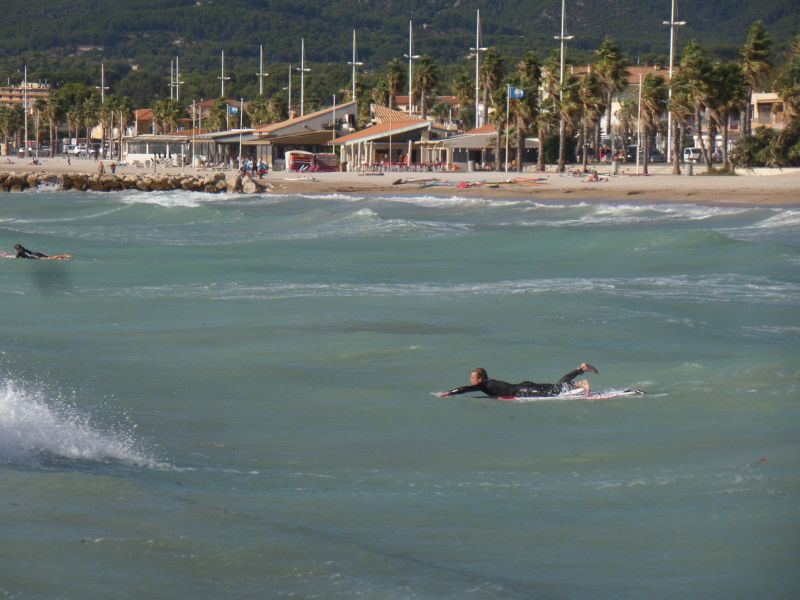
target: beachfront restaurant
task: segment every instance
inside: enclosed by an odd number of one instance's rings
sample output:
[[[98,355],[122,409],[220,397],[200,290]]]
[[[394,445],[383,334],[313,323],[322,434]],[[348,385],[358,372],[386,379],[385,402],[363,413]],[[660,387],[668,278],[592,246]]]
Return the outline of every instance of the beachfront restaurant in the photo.
[[[432,122],[425,120],[406,120],[395,122],[382,122],[362,130],[337,139],[335,143],[339,147],[340,159],[348,171],[356,171],[382,169],[387,170],[396,170],[445,168],[445,157],[438,138],[439,133],[432,129]]]
[[[467,171],[490,169],[494,166],[498,132],[494,125],[486,125],[463,134],[440,140],[439,143],[446,153],[448,164],[452,164],[460,170]],[[539,142],[538,138],[529,137],[525,139],[525,149],[523,155],[523,165],[535,163],[538,156]],[[500,161],[505,162],[505,137],[501,135]],[[509,162],[516,159],[516,150],[513,146],[514,140],[512,136],[511,141],[512,145],[509,149]]]
[[[271,170],[284,170],[286,166],[286,153],[292,151],[302,151],[318,154],[329,153],[335,140],[342,135],[347,134],[355,128],[358,107],[356,102],[349,102],[339,105],[335,105],[298,117],[252,129],[252,135],[243,141],[243,154],[251,153],[268,164]]]
[[[165,165],[178,166],[182,164],[188,164],[192,156],[192,136],[183,131],[181,134],[162,135],[148,134],[127,137],[123,137],[123,161],[131,165],[149,166],[154,161]]]

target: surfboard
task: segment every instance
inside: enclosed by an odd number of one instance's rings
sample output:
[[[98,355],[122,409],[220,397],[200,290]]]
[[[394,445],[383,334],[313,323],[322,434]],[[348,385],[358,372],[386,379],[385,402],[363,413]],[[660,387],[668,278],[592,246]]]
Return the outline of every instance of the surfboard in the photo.
[[[586,400],[590,401],[611,399],[619,397],[630,396],[645,395],[644,391],[636,389],[610,389],[591,393],[587,398],[582,390],[577,389],[554,396],[536,396],[530,397],[508,396],[503,396],[497,397],[497,400],[508,402],[523,403],[542,401],[577,400]]]

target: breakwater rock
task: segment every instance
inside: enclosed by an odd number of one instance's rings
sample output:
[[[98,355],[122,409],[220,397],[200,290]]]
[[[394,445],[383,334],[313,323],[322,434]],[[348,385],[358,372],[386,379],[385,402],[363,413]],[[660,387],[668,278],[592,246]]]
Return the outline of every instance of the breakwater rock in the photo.
[[[144,192],[178,190],[211,193],[259,193],[272,191],[272,185],[267,181],[238,173],[217,173],[198,175],[127,173],[109,174],[59,173],[36,172],[32,173],[5,172],[0,174],[0,191],[17,192],[43,186],[54,187],[67,190],[107,192],[125,190],[136,190]]]

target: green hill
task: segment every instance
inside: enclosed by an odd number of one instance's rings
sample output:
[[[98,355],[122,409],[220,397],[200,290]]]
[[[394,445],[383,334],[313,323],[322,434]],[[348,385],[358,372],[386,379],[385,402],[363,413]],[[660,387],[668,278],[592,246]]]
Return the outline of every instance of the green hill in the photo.
[[[450,74],[465,66],[468,49],[474,44],[476,7],[482,10],[483,45],[496,46],[503,54],[514,57],[532,48],[543,56],[556,46],[553,37],[560,30],[560,0],[496,0],[490,3],[465,0],[321,0],[305,3],[280,0],[22,0],[2,0],[3,18],[0,22],[0,78],[19,81],[23,65],[27,65],[31,79],[46,79],[57,85],[69,81],[98,85],[101,60],[105,65],[107,80],[113,92],[135,96],[139,101],[168,94],[169,60],[179,55],[187,95],[208,97],[218,95],[220,50],[225,50],[227,67],[232,78],[226,89],[233,96],[255,94],[259,43],[264,45],[271,78],[266,79],[269,93],[286,86],[287,62],[299,63],[301,36],[306,40],[306,57],[312,68],[309,83],[320,95],[348,85],[352,30],[357,29],[359,57],[368,72],[383,69],[388,61],[407,52],[408,21],[413,18],[415,29],[415,53],[431,55]],[[585,62],[605,35],[615,38],[635,61],[667,61],[669,36],[661,21],[669,18],[670,0],[569,0],[568,4],[568,32],[577,37],[570,45],[571,62]],[[681,0],[679,18],[689,22],[680,32],[678,48],[692,37],[720,57],[735,58],[753,20],[763,19],[779,50],[800,30],[800,14],[795,0],[727,1]]]

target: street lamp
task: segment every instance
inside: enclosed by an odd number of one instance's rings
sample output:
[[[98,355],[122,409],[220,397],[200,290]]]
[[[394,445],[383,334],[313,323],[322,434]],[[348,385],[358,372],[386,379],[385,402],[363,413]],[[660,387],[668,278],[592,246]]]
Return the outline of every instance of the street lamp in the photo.
[[[259,77],[259,96],[263,96],[263,79],[269,75],[269,73],[265,73],[263,69],[263,45],[260,45],[260,51],[259,72],[255,74]]]
[[[352,61],[348,61],[347,65],[348,64],[352,66],[352,101],[356,101],[356,83],[357,67],[363,66],[363,62],[357,62],[356,45],[356,31],[354,28],[353,32],[352,53]]]
[[[304,38],[301,38],[301,66],[295,69],[300,72],[301,81],[300,112],[300,117],[304,116],[304,74],[312,69],[305,67],[305,57],[304,42]]]
[[[672,0],[671,5],[671,16],[670,21],[663,21],[662,24],[670,26],[670,47],[669,70],[668,75],[669,79],[668,96],[671,103],[672,90],[671,82],[673,71],[675,36],[675,28],[685,26],[687,21],[675,21],[675,16],[677,5],[677,0]],[[670,108],[668,112],[668,129],[667,152],[667,162],[671,161],[672,155],[672,112]]]
[[[565,42],[573,40],[575,36],[566,36],[565,33],[566,14],[565,9],[565,0],[562,0],[561,31],[560,36],[554,36],[554,39],[560,40],[560,68],[559,91],[559,102],[563,101],[563,84],[565,65]],[[559,133],[560,145],[563,145],[566,132],[566,125],[564,120],[562,111],[559,109],[560,116]],[[560,165],[560,156],[559,163]],[[610,123],[609,128],[610,131]]]
[[[476,27],[476,40],[475,47],[470,49],[471,53],[468,58],[476,58],[475,77],[475,128],[480,127],[479,116],[479,92],[480,70],[480,53],[488,50],[488,48],[480,46],[480,9],[477,10]]]
[[[413,55],[413,23],[410,19],[409,24],[409,50],[407,54],[404,54],[404,57],[408,58],[409,65],[408,70],[408,87],[409,91],[408,106],[408,111],[410,115],[412,112],[412,96],[413,74],[413,66],[412,61],[420,58],[420,55]]]

